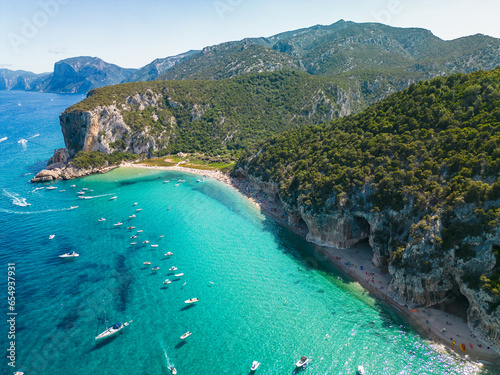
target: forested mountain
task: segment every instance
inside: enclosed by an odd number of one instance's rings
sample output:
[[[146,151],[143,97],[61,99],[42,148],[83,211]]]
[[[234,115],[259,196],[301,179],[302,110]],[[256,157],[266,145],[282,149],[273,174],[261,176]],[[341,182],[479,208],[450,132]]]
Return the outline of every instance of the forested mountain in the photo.
[[[468,306],[469,326],[482,331],[495,341],[500,313],[500,114],[500,67],[492,71],[452,75],[414,84],[401,92],[396,93],[360,113],[320,125],[307,126],[280,134],[250,147],[235,167],[236,173],[244,174],[267,191],[276,192],[270,199],[279,199],[284,205],[292,222],[302,221],[309,229],[308,239],[313,242],[344,247],[368,238],[374,252],[373,262],[387,268],[393,277],[391,288],[409,301],[428,306],[448,303],[451,297],[466,296]]]

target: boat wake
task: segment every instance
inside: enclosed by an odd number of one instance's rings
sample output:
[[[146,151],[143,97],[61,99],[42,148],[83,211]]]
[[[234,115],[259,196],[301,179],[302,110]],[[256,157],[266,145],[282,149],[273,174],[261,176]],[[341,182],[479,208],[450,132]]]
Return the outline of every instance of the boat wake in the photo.
[[[20,214],[24,215],[35,214],[64,211],[73,210],[70,208],[52,209],[36,211],[17,211],[0,208],[0,212],[11,214]]]
[[[0,138],[0,143],[3,142],[9,138],[7,137],[2,137],[4,138]]]
[[[44,187],[40,187],[36,188],[33,190],[29,192],[32,193],[33,193],[39,190],[42,190],[46,188]]]
[[[23,198],[19,197],[19,195],[15,193],[11,193],[4,189],[3,188],[4,195],[10,198],[12,198],[12,204],[23,207],[29,206],[31,204],[26,201],[26,198]]]
[[[80,195],[79,198],[82,199],[91,199],[103,197],[109,196],[114,194],[109,193],[111,194],[107,194],[92,196],[86,196]]]
[[[167,368],[170,368],[172,365],[168,356],[167,352],[165,348],[164,342],[161,339],[160,341],[160,345],[163,351],[164,357],[166,362]]]

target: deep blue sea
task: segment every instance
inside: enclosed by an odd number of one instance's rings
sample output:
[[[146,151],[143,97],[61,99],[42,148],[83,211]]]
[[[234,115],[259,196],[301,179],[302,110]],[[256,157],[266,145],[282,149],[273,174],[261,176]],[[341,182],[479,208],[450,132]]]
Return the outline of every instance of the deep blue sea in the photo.
[[[492,374],[496,372],[450,355],[422,338],[390,310],[359,286],[325,265],[311,262],[313,250],[304,240],[262,215],[238,193],[216,181],[197,182],[198,176],[150,169],[120,168],[109,173],[76,180],[34,185],[28,181],[43,168],[55,149],[64,145],[58,117],[65,108],[80,100],[83,96],[0,91],[0,140],[0,166],[0,316],[1,374],[11,374],[16,370],[31,375],[169,374],[168,366],[175,365],[179,375],[249,374],[253,359],[262,363],[255,374],[294,374],[296,361],[303,355],[314,358],[303,374],[355,374],[358,365],[363,365],[368,374]],[[114,322],[131,322],[119,334],[98,343],[93,338]],[[9,311],[7,278],[9,263],[15,283],[15,303]],[[15,350],[15,368],[9,366],[8,354],[11,340]],[[62,260],[58,255],[74,251],[81,254],[76,260]],[[15,316],[14,339],[8,339],[10,324],[7,320]],[[188,306],[184,300],[199,297],[199,302]],[[87,199],[79,199],[77,192],[84,188]],[[179,338],[187,330],[193,334],[185,340]],[[162,284],[168,277],[172,284]],[[178,179],[186,180],[175,187]],[[178,271],[168,271],[174,265]]]

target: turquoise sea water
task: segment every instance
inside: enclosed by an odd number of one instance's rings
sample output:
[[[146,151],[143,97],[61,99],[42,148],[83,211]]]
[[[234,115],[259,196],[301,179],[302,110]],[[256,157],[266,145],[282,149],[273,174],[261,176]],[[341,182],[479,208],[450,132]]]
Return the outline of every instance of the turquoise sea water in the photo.
[[[9,137],[0,144],[0,279],[1,348],[5,354],[12,340],[8,340],[7,263],[15,263],[16,294],[15,369],[32,374],[169,374],[168,365],[175,365],[179,374],[249,374],[253,359],[262,363],[256,374],[294,374],[296,361],[304,354],[314,359],[304,374],[354,374],[361,363],[369,374],[493,374],[498,372],[447,354],[424,340],[389,309],[344,276],[340,281],[335,270],[314,261],[313,248],[300,238],[262,215],[239,194],[216,181],[197,182],[198,176],[149,169],[123,168],[78,180],[53,183],[57,190],[37,189],[51,184],[31,185],[28,180],[43,167],[55,148],[64,146],[58,122],[59,113],[82,97],[50,94],[0,91],[0,138]],[[132,321],[120,334],[96,344],[93,337],[117,321]],[[79,259],[63,261],[57,255],[73,251],[80,253]],[[0,373],[11,374],[14,370],[3,355]],[[78,199],[76,192],[83,188],[92,199]],[[176,279],[168,269],[173,266],[184,275]],[[183,301],[195,297],[200,298],[198,304],[186,305]],[[178,338],[187,331],[194,333],[184,341]],[[175,253],[171,258],[163,256],[168,251]],[[179,178],[187,181],[175,186]],[[172,284],[162,284],[167,277]]]

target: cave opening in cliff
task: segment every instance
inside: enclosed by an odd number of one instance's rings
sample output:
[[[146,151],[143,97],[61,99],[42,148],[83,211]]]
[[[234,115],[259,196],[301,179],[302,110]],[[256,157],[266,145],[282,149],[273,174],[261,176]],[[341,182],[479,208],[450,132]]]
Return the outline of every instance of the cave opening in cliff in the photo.
[[[459,317],[467,320],[467,312],[469,308],[469,302],[467,298],[461,293],[458,285],[452,289],[447,292],[445,297],[446,299],[435,307],[445,312]]]

